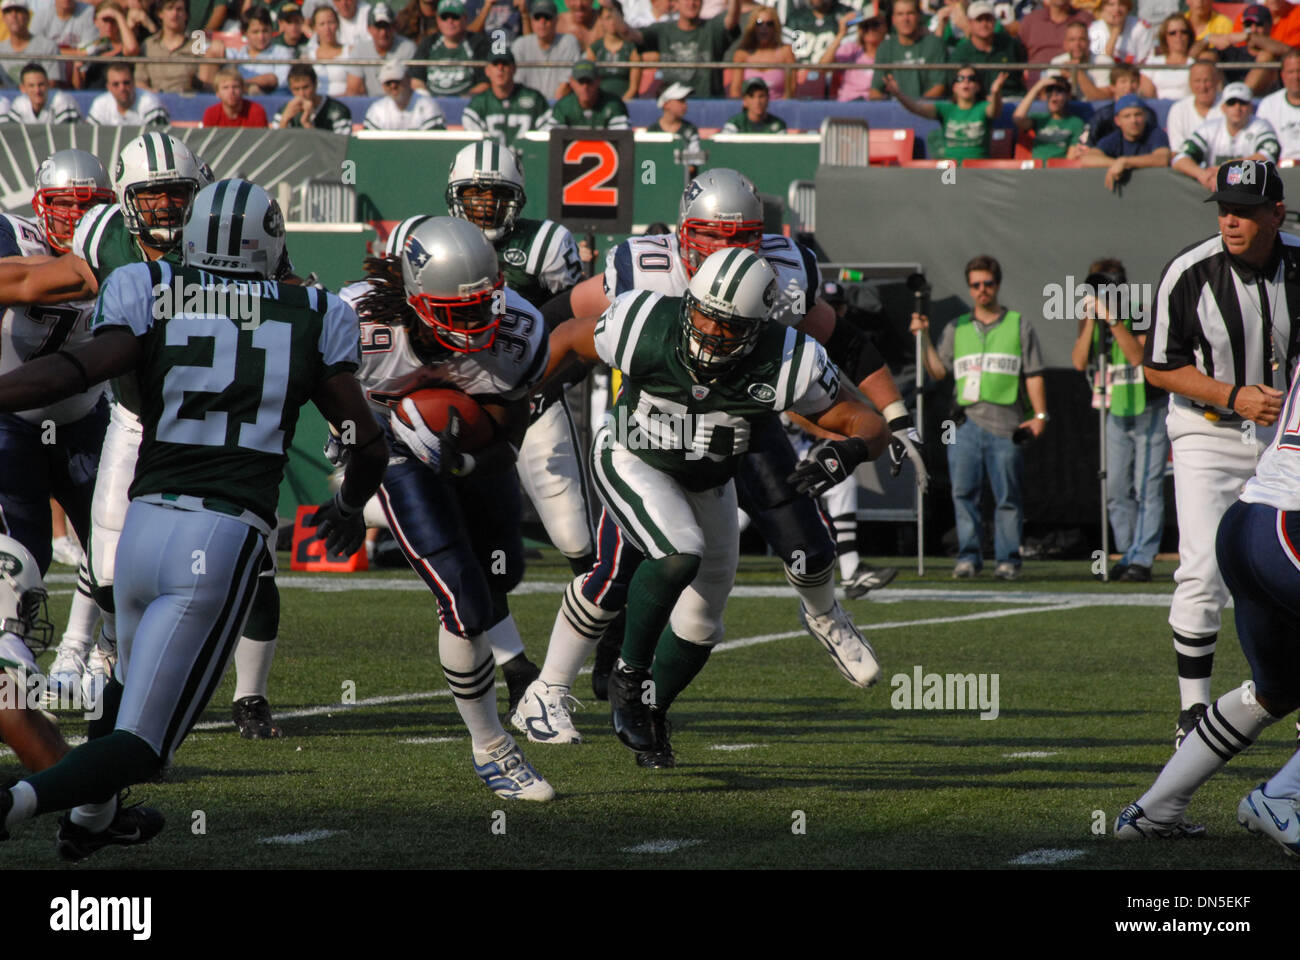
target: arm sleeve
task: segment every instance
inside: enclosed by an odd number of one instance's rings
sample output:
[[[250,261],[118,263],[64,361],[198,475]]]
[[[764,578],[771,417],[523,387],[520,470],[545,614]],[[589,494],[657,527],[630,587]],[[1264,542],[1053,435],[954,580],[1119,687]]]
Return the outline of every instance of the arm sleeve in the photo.
[[[339,372],[355,372],[361,365],[359,319],[353,308],[336,295],[312,288],[312,297],[325,297],[324,313],[318,346],[322,367],[320,380],[325,380]]]
[[[814,340],[796,331],[792,331],[797,338],[802,338],[807,342],[802,345],[802,351],[796,350],[792,360],[791,375],[794,381],[794,399],[784,408],[805,416],[815,416],[824,412],[838,401],[841,374],[838,367],[832,362],[821,345]]]
[[[1157,369],[1174,369],[1194,363],[1193,344],[1197,299],[1187,272],[1171,270],[1172,263],[1166,267],[1156,291],[1151,329],[1144,352],[1144,363]]]
[[[607,256],[607,264],[604,278],[606,295],[611,300],[633,289],[634,281],[631,244],[625,241],[616,246]]]
[[[577,245],[571,232],[563,226],[556,225],[555,236],[545,252],[545,260],[542,267],[541,278],[545,287],[553,294],[557,294],[574,286],[582,280],[582,267]]]
[[[1039,376],[1044,373],[1044,364],[1042,358],[1040,344],[1034,329],[1025,316],[1021,314],[1020,321],[1020,333],[1022,348],[1022,367],[1025,377]]]
[[[594,333],[594,343],[598,355],[609,367],[621,370],[625,374],[632,374],[632,361],[638,339],[648,317],[661,297],[648,291],[631,291],[616,298],[597,322]]]
[[[154,318],[151,307],[155,284],[169,284],[172,276],[170,266],[159,263],[135,263],[111,272],[100,292],[92,322],[92,333],[97,334],[105,328],[126,326],[138,337],[147,334]]]

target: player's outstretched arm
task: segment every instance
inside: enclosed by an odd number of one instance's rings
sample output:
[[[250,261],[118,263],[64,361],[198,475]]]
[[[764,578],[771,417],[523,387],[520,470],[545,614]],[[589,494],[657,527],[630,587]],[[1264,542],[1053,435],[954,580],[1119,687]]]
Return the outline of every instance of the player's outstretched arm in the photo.
[[[599,317],[592,317],[587,319],[571,319],[559,325],[549,334],[549,356],[546,370],[540,382],[534,390],[535,394],[544,393],[549,386],[566,377],[579,364],[593,364],[601,361],[595,346],[595,330]]]
[[[814,446],[787,479],[799,492],[811,497],[817,497],[849,477],[860,463],[880,456],[887,446],[890,434],[883,419],[856,399],[840,400],[826,410],[808,418],[824,430],[842,435],[847,439],[821,442]]]
[[[93,273],[83,259],[69,253],[57,258],[6,258],[0,265],[0,302],[8,305],[53,304],[93,298],[100,289]]]
[[[598,274],[581,282],[572,289],[570,299],[571,316],[582,319],[599,317],[611,304],[605,289],[603,274]]]
[[[823,429],[852,439],[856,437],[865,443],[869,455],[862,459],[875,459],[883,453],[888,445],[891,435],[887,425],[882,417],[855,399],[845,399],[839,401],[820,414],[809,418]]]
[[[12,412],[41,407],[84,392],[95,384],[120,375],[134,368],[139,361],[142,351],[138,338],[126,328],[106,330],[96,335],[93,341],[30,361],[0,378],[0,412]]]
[[[344,445],[349,455],[340,493],[346,504],[363,506],[378,489],[387,464],[388,450],[382,431],[371,412],[361,388],[352,373],[337,373],[320,384],[312,401],[338,434],[345,439],[351,436],[353,443]]]

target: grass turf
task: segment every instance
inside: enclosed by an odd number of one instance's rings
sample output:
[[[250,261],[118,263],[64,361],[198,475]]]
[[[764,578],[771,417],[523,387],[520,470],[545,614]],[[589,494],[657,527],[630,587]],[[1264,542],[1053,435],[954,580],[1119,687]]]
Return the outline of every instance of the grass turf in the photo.
[[[585,675],[574,690],[588,705],[574,719],[589,741],[579,746],[526,745],[526,754],[558,790],[558,802],[542,805],[504,801],[487,792],[471,771],[469,744],[437,665],[434,603],[424,588],[321,591],[282,586],[281,636],[271,683],[272,702],[288,737],[271,743],[240,741],[229,721],[230,674],[162,782],[137,786],[133,795],[163,809],[169,827],[144,849],[105,849],[85,866],[124,868],[518,867],[765,867],[996,868],[1040,850],[1078,851],[1058,868],[1284,867],[1282,855],[1235,825],[1236,800],[1285,761],[1295,744],[1289,720],[1271,729],[1253,749],[1200,790],[1190,813],[1210,827],[1210,838],[1198,843],[1118,844],[1108,836],[1117,811],[1144,791],[1169,755],[1177,706],[1174,661],[1160,595],[1172,593],[1171,564],[1159,564],[1154,584],[1099,585],[1083,563],[1030,563],[1020,583],[950,581],[951,561],[931,561],[923,582],[906,569],[883,596],[846,602],[882,657],[885,677],[871,691],[856,691],[839,677],[818,645],[806,635],[721,648],[672,710],[676,770],[641,771],[609,730],[607,705],[593,702]],[[982,721],[976,711],[893,709],[892,677],[924,672],[998,675],[999,715]],[[734,597],[727,610],[728,642],[799,629],[793,598]],[[559,598],[558,587],[512,597],[512,606],[532,658],[540,663]],[[53,816],[18,827],[3,851],[6,867],[53,868]],[[1215,694],[1249,676],[1229,615],[1220,636]],[[737,582],[746,586],[783,586],[776,561],[747,556]],[[528,583],[562,583],[568,567],[551,553],[530,565]],[[417,586],[409,571],[377,571],[341,582],[389,579]],[[63,624],[71,590],[60,583],[50,606],[55,622]],[[1043,607],[1041,593],[1073,593],[1072,605]],[[0,777],[21,772],[9,754],[0,760]],[[334,830],[296,844],[265,840]],[[908,597],[918,589],[947,591],[947,599]],[[80,717],[68,715],[64,732],[84,733]]]

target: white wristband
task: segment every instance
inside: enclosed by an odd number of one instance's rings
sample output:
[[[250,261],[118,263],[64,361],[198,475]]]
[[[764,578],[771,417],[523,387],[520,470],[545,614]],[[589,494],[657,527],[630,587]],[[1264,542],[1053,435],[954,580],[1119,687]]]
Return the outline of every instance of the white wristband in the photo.
[[[890,422],[900,417],[904,417],[909,415],[906,405],[900,400],[890,402],[881,412],[886,422]]]

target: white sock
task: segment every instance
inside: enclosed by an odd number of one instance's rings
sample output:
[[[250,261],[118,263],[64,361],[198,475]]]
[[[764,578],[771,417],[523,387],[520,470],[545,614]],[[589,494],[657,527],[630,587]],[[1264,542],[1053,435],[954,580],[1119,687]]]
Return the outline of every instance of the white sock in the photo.
[[[1187,678],[1179,676],[1179,683],[1180,699],[1181,703],[1180,710],[1185,710],[1197,703],[1208,704],[1211,698],[1211,678]]]
[[[1229,691],[1211,705],[1205,716],[1167,763],[1152,786],[1137,802],[1151,820],[1164,823],[1176,821],[1181,817],[1196,790],[1236,755],[1251,745],[1266,727],[1277,720],[1254,700],[1252,683]]]
[[[503,620],[484,631],[483,636],[487,638],[496,665],[501,665],[513,659],[524,652],[524,645],[517,626],[512,615],[507,615]]]
[[[1282,768],[1264,784],[1264,793],[1271,797],[1300,797],[1300,752],[1294,754]]]
[[[824,615],[832,609],[835,603],[835,586],[833,578],[834,564],[810,575],[795,573],[788,565],[784,568],[786,576],[802,600],[805,608],[810,615],[817,616]]]
[[[439,656],[444,673],[452,691],[457,709],[470,734],[473,749],[483,751],[499,744],[505,733],[498,714],[495,687],[495,666],[486,634],[479,634],[471,638],[463,638],[452,633],[444,627],[439,628]]]
[[[117,813],[118,803],[116,795],[108,801],[101,803],[90,803],[77,806],[70,811],[70,818],[73,823],[86,829],[93,833],[103,832],[112,822]]]
[[[78,570],[78,585],[73,599],[66,629],[60,644],[60,650],[70,648],[84,659],[93,640],[96,625],[99,618],[99,611],[89,593],[89,575],[84,561]]]
[[[539,679],[548,684],[563,688],[566,692],[572,687],[582,666],[595,648],[608,625],[618,614],[601,608],[590,602],[581,594],[578,585],[583,578],[579,576],[566,589],[553,628]]]
[[[233,699],[237,700],[250,696],[266,697],[269,672],[273,662],[277,638],[267,641],[257,641],[247,637],[241,637],[234,653],[234,663],[236,674],[236,683]]]
[[[858,551],[850,551],[843,554],[839,555],[838,559],[840,570],[841,580],[847,580],[856,570],[860,561],[860,557]]]
[[[19,823],[34,816],[37,808],[37,796],[33,787],[27,781],[21,781],[9,788],[12,799],[12,807],[5,819],[4,826],[6,830],[11,829]]]

